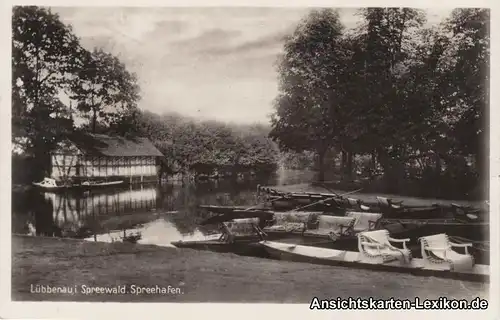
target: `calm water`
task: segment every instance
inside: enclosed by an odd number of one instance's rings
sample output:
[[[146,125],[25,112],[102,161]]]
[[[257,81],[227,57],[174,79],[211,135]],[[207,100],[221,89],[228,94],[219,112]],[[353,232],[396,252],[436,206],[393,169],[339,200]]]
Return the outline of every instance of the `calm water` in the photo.
[[[76,194],[63,194],[34,191],[13,194],[12,228],[13,233],[29,235],[78,238],[93,241],[123,241],[124,237],[140,235],[138,242],[143,244],[170,245],[170,241],[213,238],[216,230],[198,226],[198,223],[206,217],[206,212],[197,207],[201,204],[224,205],[256,205],[258,201],[256,193],[256,185],[283,185],[310,181],[313,175],[309,172],[281,171],[274,177],[249,181],[215,181],[185,185],[140,185]]]

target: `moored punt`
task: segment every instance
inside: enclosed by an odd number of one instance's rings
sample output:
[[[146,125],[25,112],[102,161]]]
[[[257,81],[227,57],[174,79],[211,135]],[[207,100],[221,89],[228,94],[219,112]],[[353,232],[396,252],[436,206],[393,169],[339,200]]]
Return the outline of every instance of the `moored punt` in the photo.
[[[235,211],[245,211],[250,212],[257,211],[261,211],[266,208],[263,205],[262,208],[249,207],[241,206],[229,206],[207,205],[199,205],[198,207],[201,209],[207,210],[207,211],[219,214],[226,214],[231,213]]]
[[[240,238],[231,243],[219,238],[219,239],[204,240],[182,241],[183,240],[172,242],[170,243],[178,248],[186,248],[198,250],[210,251],[222,253],[234,253],[240,255],[247,256],[266,257],[268,256],[265,250],[264,250],[258,244],[259,239],[255,237],[249,237],[248,239]]]
[[[444,259],[440,259],[443,261],[430,262],[428,256],[422,259],[414,258],[403,248],[399,248],[380,243],[376,241],[370,242],[359,240],[358,245],[359,252],[353,251],[331,249],[269,241],[265,240],[260,242],[271,258],[283,260],[316,264],[338,266],[394,272],[409,273],[422,276],[432,276],[473,281],[489,281],[489,266],[485,265],[473,265],[468,268],[462,263],[457,264],[464,266],[460,268],[453,267],[454,261],[446,262],[450,260]],[[462,255],[466,257],[458,256],[458,261],[462,261],[467,259],[467,255]],[[409,239],[389,239],[398,242],[404,242]]]
[[[341,214],[345,212],[347,207],[346,205],[334,199],[310,198],[299,199],[283,197],[272,197],[266,202],[266,206],[270,207],[274,210],[279,211],[298,210],[302,210],[301,207],[306,207],[308,211],[316,211],[329,212]]]
[[[449,206],[435,204],[431,206],[407,207],[401,202],[396,203],[386,198],[378,197],[379,203],[375,205],[368,206],[357,199],[349,198],[341,198],[311,197],[306,194],[300,201],[297,194],[291,194],[288,196],[273,196],[269,205],[274,211],[301,210],[305,210],[320,211],[337,215],[343,215],[350,211],[356,211],[376,213],[383,213],[385,217],[389,218],[410,219],[430,219],[459,218],[465,221],[483,221],[487,220],[486,215],[483,211],[478,209],[460,206],[453,204]]]
[[[485,201],[480,207],[476,208],[470,206],[460,205],[455,203],[445,204],[439,204],[434,201],[430,201],[419,203],[404,204],[402,200],[397,200],[385,197],[377,196],[372,201],[353,198],[350,194],[360,191],[357,190],[341,194],[334,193],[290,192],[279,191],[273,188],[259,185],[257,188],[257,194],[266,194],[269,199],[274,199],[281,198],[278,204],[284,208],[296,205],[298,201],[304,203],[311,201],[328,200],[328,202],[333,201],[338,207],[346,207],[360,211],[391,212],[400,213],[405,210],[409,213],[429,210],[439,208],[448,211],[465,211],[465,213],[480,214],[484,214],[488,212],[489,201]]]
[[[123,180],[111,181],[85,181],[81,183],[62,183],[58,182],[54,179],[50,178],[45,178],[40,182],[33,182],[32,185],[43,190],[52,192],[65,191],[72,191],[87,190],[97,188],[102,188],[120,185],[124,184]]]
[[[259,226],[263,226],[264,223],[273,219],[275,213],[271,211],[261,210],[232,210],[225,213],[212,216],[200,222],[200,225],[216,224],[225,222],[230,221],[235,219],[239,219],[256,218],[260,219],[258,223]]]
[[[412,234],[412,236],[418,236],[437,233],[446,233],[457,237],[461,237],[474,240],[475,241],[487,241],[489,238],[489,222],[466,222],[455,219],[429,219],[425,220],[421,219],[381,219],[381,225],[392,224],[398,224],[409,227],[414,226],[419,228],[414,228],[421,234]]]
[[[275,213],[275,218],[270,225],[262,229],[266,234],[265,240],[289,238],[295,238],[297,243],[319,247],[332,248],[346,250],[354,250],[357,246],[357,234],[360,232],[379,229],[387,229],[399,236],[405,237],[416,234],[421,235],[422,226],[416,225],[406,225],[399,224],[395,226],[391,224],[381,224],[382,215],[377,213],[351,212],[344,216],[336,216],[326,215],[316,212],[284,212],[282,213]]]
[[[263,234],[261,230],[258,226],[259,218],[247,218],[245,219],[234,219],[233,221],[220,223],[221,229],[221,233],[218,237],[206,240],[178,241],[171,242],[172,245],[179,248],[188,248],[198,250],[205,250],[217,252],[229,252],[241,255],[258,256],[265,257],[266,253],[261,246],[258,245],[258,242],[263,239]]]

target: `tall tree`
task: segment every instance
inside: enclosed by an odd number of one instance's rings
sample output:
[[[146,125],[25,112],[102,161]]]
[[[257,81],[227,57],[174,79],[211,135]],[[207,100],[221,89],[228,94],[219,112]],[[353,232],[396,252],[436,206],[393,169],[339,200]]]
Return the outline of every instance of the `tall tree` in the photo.
[[[364,40],[364,62],[363,71],[358,73],[361,78],[358,83],[363,83],[364,94],[353,98],[362,99],[366,102],[357,104],[362,107],[358,110],[362,115],[359,127],[364,127],[362,140],[370,142],[372,148],[383,168],[388,184],[397,187],[397,181],[403,174],[403,160],[408,153],[406,137],[410,136],[409,130],[414,127],[411,123],[418,123],[421,105],[414,105],[405,103],[404,78],[408,71],[408,65],[414,52],[414,48],[417,41],[416,33],[425,21],[425,16],[422,11],[408,8],[370,8],[361,10],[365,23],[360,32],[359,38]]]
[[[333,116],[338,105],[340,96],[335,87],[344,68],[342,44],[342,33],[343,27],[336,11],[325,9],[318,11],[314,11],[306,17],[291,36],[285,41],[284,54],[278,66],[280,81],[279,88],[280,92],[276,101],[275,112],[272,117],[272,129],[270,136],[278,142],[281,148],[296,151],[310,150],[317,153],[319,160],[319,181],[324,179],[324,157],[328,149],[338,142],[340,126]]]
[[[116,57],[109,53],[104,52],[102,49],[95,49],[91,52],[86,52],[83,66],[72,83],[73,99],[77,101],[77,109],[89,118],[90,127],[92,132],[96,131],[99,119],[105,124],[121,131],[125,129],[123,125],[130,122],[137,114],[135,110],[137,106],[137,102],[140,98],[136,75],[128,71],[123,63]]]
[[[451,54],[455,58],[450,60],[451,64],[447,75],[450,80],[449,101],[449,106],[454,112],[457,120],[453,127],[453,131],[455,136],[458,149],[463,155],[474,155],[482,165],[487,151],[484,147],[489,144],[484,141],[488,135],[487,115],[489,103],[489,85],[490,45],[489,32],[490,18],[488,9],[458,9],[453,11],[452,15],[446,24],[446,29],[453,35],[451,42],[455,45]]]
[[[72,129],[72,122],[64,105],[58,100],[57,96],[60,91],[68,88],[68,83],[81,65],[82,49],[77,38],[72,32],[71,28],[61,22],[58,15],[53,13],[48,9],[32,6],[17,6],[13,8],[12,23],[12,86],[13,142],[40,161],[39,166],[46,169],[48,151],[53,147],[64,131]]]

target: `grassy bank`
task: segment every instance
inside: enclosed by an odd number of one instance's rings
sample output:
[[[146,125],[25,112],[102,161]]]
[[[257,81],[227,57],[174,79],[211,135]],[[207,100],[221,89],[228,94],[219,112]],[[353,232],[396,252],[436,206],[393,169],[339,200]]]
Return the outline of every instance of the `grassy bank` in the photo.
[[[459,281],[445,279],[416,277],[411,275],[388,273],[270,260],[209,252],[144,245],[137,245],[121,243],[98,243],[64,239],[12,236],[12,300],[114,301],[157,302],[241,302],[308,303],[315,296],[319,298],[343,297],[412,298],[416,296],[424,298],[436,298],[441,296],[461,298],[487,297],[488,284]],[[139,286],[172,288],[168,294],[99,294],[85,295],[80,293],[81,285],[89,287],[113,287],[117,285],[126,285],[130,292],[134,284]],[[30,288],[39,285],[78,287],[77,294],[53,294],[31,293]]]

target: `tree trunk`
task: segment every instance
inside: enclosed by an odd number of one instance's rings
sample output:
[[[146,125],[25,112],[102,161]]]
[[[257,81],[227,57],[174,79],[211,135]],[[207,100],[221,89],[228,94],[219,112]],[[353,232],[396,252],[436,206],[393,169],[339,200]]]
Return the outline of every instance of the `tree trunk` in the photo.
[[[346,170],[348,159],[347,152],[343,150],[341,152],[341,180],[344,180],[345,178],[346,172],[347,168]]]
[[[376,152],[374,151],[372,151],[371,156],[371,161],[369,175],[370,179],[373,179],[374,173],[376,169],[377,165]]]
[[[351,152],[347,152],[347,161],[346,176],[349,182],[350,181],[351,181],[353,177],[353,162],[354,154]]]
[[[390,192],[393,184],[393,174],[391,166],[389,162],[388,156],[382,148],[378,148],[380,149],[377,149],[377,153],[379,162],[383,169],[383,176],[384,188],[383,192]]]
[[[36,145],[35,145],[33,154],[36,165],[36,168],[34,174],[35,179],[38,180],[50,176],[50,156],[47,149],[46,145],[41,141],[37,141]]]
[[[317,178],[318,182],[323,182],[325,177],[325,168],[324,164],[325,156],[326,152],[323,150],[319,150],[318,153],[318,176]]]
[[[436,178],[439,178],[441,176],[442,168],[442,161],[440,156],[436,151],[435,154],[435,163],[436,161],[435,172]]]
[[[92,133],[95,133],[96,131],[97,114],[97,113],[96,109],[93,109],[92,122]]]

